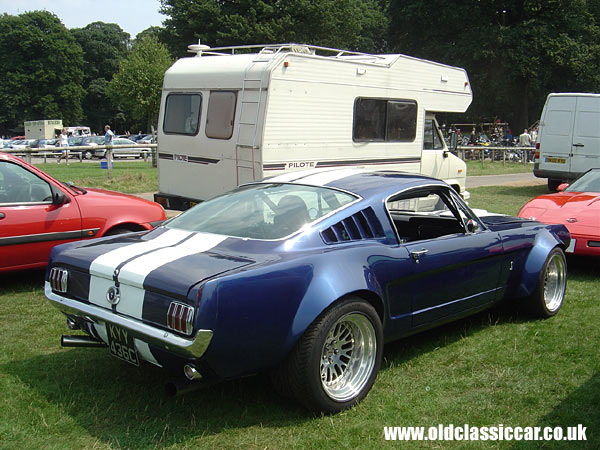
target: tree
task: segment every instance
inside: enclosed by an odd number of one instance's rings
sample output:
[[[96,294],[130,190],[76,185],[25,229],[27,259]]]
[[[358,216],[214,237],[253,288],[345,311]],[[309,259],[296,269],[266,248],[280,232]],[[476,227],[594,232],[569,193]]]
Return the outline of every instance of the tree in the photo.
[[[81,85],[83,78],[83,60],[81,47],[77,44],[69,32],[56,16],[46,11],[33,11],[17,16],[3,14],[0,18],[0,54],[11,67],[5,67],[0,73],[0,127],[3,132],[22,128],[24,120],[62,119],[65,124],[77,124],[82,116],[81,101],[84,93]]]
[[[149,36],[136,41],[130,54],[120,62],[118,71],[107,86],[106,93],[115,105],[135,119],[145,121],[149,128],[152,123],[156,123],[160,104],[162,84],[164,74],[173,61],[166,47],[158,41],[155,37]]]
[[[597,23],[587,6],[589,2],[578,0],[569,2],[532,0],[492,0],[472,2],[462,2],[458,0],[391,0],[389,10],[391,20],[390,41],[396,50],[416,56],[465,67],[469,74],[474,94],[474,101],[470,111],[470,116],[491,118],[498,115],[514,124],[515,131],[527,126],[534,117],[538,117],[547,93],[554,91],[597,89],[599,78],[597,67],[600,60],[599,31]]]
[[[350,50],[377,51],[383,47],[387,21],[378,0],[165,0],[161,0],[161,12],[169,17],[164,21],[165,29],[165,39],[174,55],[184,56],[188,45],[199,41],[212,47],[220,46],[285,42],[292,42],[342,48]]]
[[[83,86],[86,92],[83,102],[83,107],[88,124],[96,130],[101,130],[104,124],[113,120],[118,112],[107,97],[105,90],[108,83],[119,68],[119,61],[127,55],[130,45],[130,35],[122,30],[119,25],[113,23],[93,22],[82,28],[71,29],[72,34],[83,50],[84,64],[84,79]]]

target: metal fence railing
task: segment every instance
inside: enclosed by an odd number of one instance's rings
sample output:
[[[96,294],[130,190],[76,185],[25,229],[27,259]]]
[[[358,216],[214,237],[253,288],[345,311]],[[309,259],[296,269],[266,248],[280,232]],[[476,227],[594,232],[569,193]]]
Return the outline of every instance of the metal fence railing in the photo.
[[[479,160],[483,162],[486,160],[495,161],[502,161],[504,165],[506,161],[515,162],[519,162],[525,164],[533,160],[535,149],[534,147],[527,147],[493,146],[457,146],[456,148],[457,156],[464,160]]]
[[[57,157],[62,155],[65,148],[69,153],[69,158],[75,157],[82,161],[86,152],[107,149],[107,156],[113,149],[126,149],[139,150],[141,155],[147,157],[154,153],[157,146],[157,144],[143,144],[138,148],[131,145],[111,145],[83,146],[55,147],[45,148],[38,149],[27,147],[20,149],[0,149],[0,151],[13,154],[17,156],[23,156],[30,164],[32,156],[44,158],[44,162],[47,162],[47,157]],[[145,152],[143,151],[150,148],[150,152]]]
[[[156,154],[157,144],[143,144],[137,148],[130,145],[112,145],[84,146],[57,147],[37,149],[28,147],[20,149],[0,149],[0,151],[22,157],[31,164],[33,157],[43,158],[43,162],[47,163],[48,158],[57,158],[63,155],[64,150],[68,150],[68,158],[65,159],[68,166],[69,158],[77,158],[80,162],[84,162],[86,152],[106,149],[106,155],[102,158],[111,161],[114,159],[113,149],[132,149],[139,150],[142,158],[146,161],[151,157],[153,166],[156,167]],[[112,174],[112,165],[107,163],[107,172],[109,179]]]

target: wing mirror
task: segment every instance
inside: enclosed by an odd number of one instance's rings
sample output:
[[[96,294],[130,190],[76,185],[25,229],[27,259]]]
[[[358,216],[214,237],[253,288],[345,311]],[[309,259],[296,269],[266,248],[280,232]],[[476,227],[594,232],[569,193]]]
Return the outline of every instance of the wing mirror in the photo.
[[[568,183],[562,183],[557,187],[557,191],[559,192],[563,192],[569,185]]]
[[[481,228],[478,222],[472,219],[469,219],[466,224],[466,229],[468,233],[474,233],[480,230]]]
[[[52,204],[56,205],[60,205],[71,202],[69,198],[65,193],[58,189],[53,187],[52,190]]]

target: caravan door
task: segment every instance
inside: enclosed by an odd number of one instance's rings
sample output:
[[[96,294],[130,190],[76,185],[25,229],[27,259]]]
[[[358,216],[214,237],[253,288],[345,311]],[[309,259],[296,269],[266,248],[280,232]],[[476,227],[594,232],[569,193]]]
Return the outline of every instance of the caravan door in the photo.
[[[576,98],[576,104],[575,125],[573,131],[573,135],[570,166],[570,171],[573,175],[578,176],[585,172],[590,168],[595,167],[599,167],[600,155],[600,98],[594,97],[581,96]]]

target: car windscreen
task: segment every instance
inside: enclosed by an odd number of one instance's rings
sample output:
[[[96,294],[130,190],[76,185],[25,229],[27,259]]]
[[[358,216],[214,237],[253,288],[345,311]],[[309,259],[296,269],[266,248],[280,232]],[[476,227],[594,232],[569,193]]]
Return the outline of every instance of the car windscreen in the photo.
[[[565,189],[565,191],[570,192],[596,192],[600,193],[600,169],[591,170],[586,173]]]
[[[305,226],[338,209],[355,201],[356,197],[347,193],[327,188],[289,184],[268,184],[264,183],[241,187],[231,192],[199,204],[170,221],[166,226],[190,231],[211,233],[245,238],[264,239],[277,239],[290,235]]]

